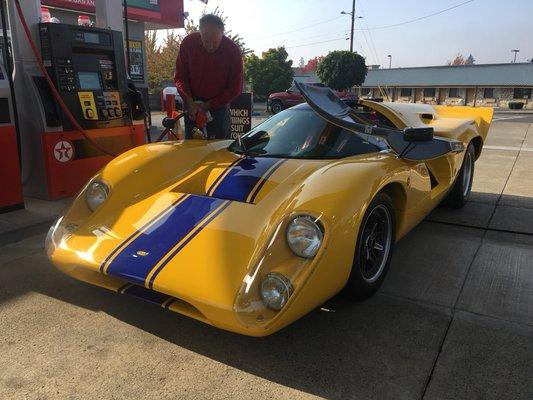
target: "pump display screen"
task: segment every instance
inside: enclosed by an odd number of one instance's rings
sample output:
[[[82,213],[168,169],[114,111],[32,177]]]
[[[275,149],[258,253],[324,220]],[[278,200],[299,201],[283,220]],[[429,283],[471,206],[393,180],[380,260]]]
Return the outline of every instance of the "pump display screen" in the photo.
[[[78,78],[81,91],[82,90],[103,90],[100,82],[99,72],[78,72]]]
[[[87,43],[99,44],[100,43],[99,34],[97,33],[93,33],[85,32],[84,35],[84,41]]]

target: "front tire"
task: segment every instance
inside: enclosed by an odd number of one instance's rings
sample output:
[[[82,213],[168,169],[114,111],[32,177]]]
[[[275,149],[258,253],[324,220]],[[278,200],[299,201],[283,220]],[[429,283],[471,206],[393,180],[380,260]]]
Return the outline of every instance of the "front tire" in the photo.
[[[283,109],[283,105],[281,101],[277,100],[276,100],[271,103],[271,110],[273,114],[276,114],[282,111]]]
[[[450,208],[458,209],[462,208],[467,202],[471,192],[474,173],[475,159],[475,150],[474,146],[471,142],[467,148],[461,169],[457,177],[453,187],[443,203]]]
[[[351,273],[345,288],[345,293],[352,299],[360,301],[371,297],[380,287],[389,268],[394,245],[395,219],[393,204],[391,199],[386,193],[379,193],[372,201],[364,215],[357,238],[356,247]]]

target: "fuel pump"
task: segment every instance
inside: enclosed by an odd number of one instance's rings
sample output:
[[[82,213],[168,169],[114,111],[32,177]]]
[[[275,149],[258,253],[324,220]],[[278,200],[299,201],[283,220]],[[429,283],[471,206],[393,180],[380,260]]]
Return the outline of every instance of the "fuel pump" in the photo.
[[[0,212],[5,212],[17,209],[24,208],[21,179],[19,164],[18,148],[11,93],[7,71],[0,64],[0,171],[2,171],[2,184],[0,184]]]
[[[74,195],[86,182],[93,175],[115,156],[129,149],[145,143],[144,126],[133,123],[128,98],[127,76],[124,55],[124,44],[121,32],[93,27],[53,23],[40,23],[40,1],[22,1],[14,0],[10,5],[10,18],[15,44],[18,50],[16,54],[15,83],[18,101],[23,103],[20,114],[24,113],[24,128],[22,132],[24,194],[47,199],[56,199]]]
[[[2,24],[2,34],[3,42],[0,67],[0,169],[3,181],[0,187],[0,212],[5,212],[14,210],[24,208],[20,169],[19,148],[18,137],[16,127],[16,118],[14,97],[14,93],[11,82],[11,64],[10,56],[8,52],[8,39],[4,1],[0,0],[0,20]]]

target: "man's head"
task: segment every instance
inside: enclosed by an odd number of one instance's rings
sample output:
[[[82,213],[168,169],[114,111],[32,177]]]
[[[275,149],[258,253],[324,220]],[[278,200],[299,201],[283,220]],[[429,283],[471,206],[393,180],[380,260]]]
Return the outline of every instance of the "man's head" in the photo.
[[[199,22],[199,26],[201,37],[202,43],[207,52],[214,53],[220,46],[224,33],[224,23],[221,18],[213,14],[206,14],[201,18]]]

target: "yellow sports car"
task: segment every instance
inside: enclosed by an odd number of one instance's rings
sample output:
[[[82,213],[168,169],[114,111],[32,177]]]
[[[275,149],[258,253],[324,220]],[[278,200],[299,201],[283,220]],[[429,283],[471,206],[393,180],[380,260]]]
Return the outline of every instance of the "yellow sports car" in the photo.
[[[386,275],[395,243],[444,200],[452,207],[463,207],[470,193],[475,161],[480,154],[492,117],[492,109],[362,101],[353,109],[342,103],[330,89],[299,84],[299,88],[307,103],[276,114],[236,141],[210,141],[196,140],[147,144],[129,151],[116,158],[91,179],[69,208],[50,229],[46,245],[49,258],[60,270],[77,279],[115,291],[140,297],[166,308],[221,328],[246,335],[261,336],[272,334],[317,307],[342,290],[355,299],[366,299],[379,288]]]

